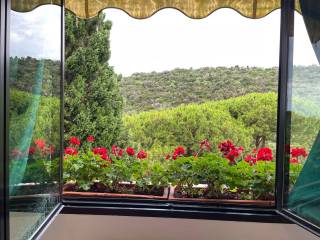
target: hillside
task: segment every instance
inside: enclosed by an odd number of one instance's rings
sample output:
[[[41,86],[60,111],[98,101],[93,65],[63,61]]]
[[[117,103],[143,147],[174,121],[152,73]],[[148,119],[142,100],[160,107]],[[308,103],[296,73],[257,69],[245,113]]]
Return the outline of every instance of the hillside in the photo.
[[[55,96],[59,96],[60,92],[59,86],[61,77],[61,62],[48,59],[37,59],[30,57],[22,58],[15,57],[10,59],[10,82],[11,86],[22,91],[32,92],[36,80],[36,76],[40,76],[42,83],[42,95],[51,97]]]
[[[121,84],[122,94],[125,100],[125,113],[134,113],[156,109],[164,109],[178,106],[181,104],[200,103],[212,100],[221,100],[245,95],[249,93],[256,93],[277,92],[278,84],[278,68],[236,67],[225,68],[227,67],[192,69],[175,69],[171,71],[144,73],[136,73],[128,77],[122,78]],[[320,103],[320,85],[318,82],[320,74],[320,70],[319,66],[314,65],[310,66],[295,66],[293,76],[293,96],[305,99],[315,103]],[[295,108],[300,106],[293,106]]]
[[[175,69],[171,71],[144,73],[136,73],[129,77],[122,78],[121,85],[122,93],[125,100],[125,113],[132,113],[157,109],[163,109],[177,106],[181,104],[196,103],[200,103],[212,100],[217,100],[235,97],[255,92],[260,93],[277,91],[277,68],[246,68],[237,66],[229,68],[224,67],[192,69]]]
[[[192,69],[175,69],[171,71],[144,73],[135,73],[129,77],[122,77],[120,84],[121,92],[125,102],[125,106],[124,113],[128,114],[151,110],[164,109],[178,106],[182,104],[197,103],[202,103],[207,101],[227,99],[252,93],[256,93],[277,92],[278,82],[278,68],[239,67],[235,66],[230,68],[224,67]],[[10,86],[22,91],[32,92],[32,88],[35,82],[35,72],[41,73],[42,79],[42,94],[45,96],[59,96],[60,72],[60,62],[47,59],[40,60],[29,57],[23,58],[19,58],[15,57],[10,59],[11,66],[10,71]],[[316,103],[320,103],[320,86],[319,82],[320,70],[319,66],[311,65],[313,66],[295,66],[293,76],[293,93],[294,97],[298,97]],[[297,105],[293,105],[293,111],[299,111],[302,109]]]

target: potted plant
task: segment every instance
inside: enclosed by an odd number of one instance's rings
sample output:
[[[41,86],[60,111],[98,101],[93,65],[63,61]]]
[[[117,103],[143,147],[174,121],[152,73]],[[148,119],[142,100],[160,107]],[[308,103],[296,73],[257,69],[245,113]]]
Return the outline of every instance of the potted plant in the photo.
[[[81,147],[78,138],[77,141],[70,139],[70,146],[65,150],[66,155],[64,160],[65,178],[66,183],[64,189],[64,196],[93,197],[103,197],[138,198],[167,198],[168,191],[167,188],[167,181],[165,175],[165,170],[158,164],[147,160],[148,155],[144,150],[137,151],[129,146],[125,150],[117,146],[113,146],[109,152],[106,148],[100,147],[93,147],[94,138],[89,135],[91,144]]]

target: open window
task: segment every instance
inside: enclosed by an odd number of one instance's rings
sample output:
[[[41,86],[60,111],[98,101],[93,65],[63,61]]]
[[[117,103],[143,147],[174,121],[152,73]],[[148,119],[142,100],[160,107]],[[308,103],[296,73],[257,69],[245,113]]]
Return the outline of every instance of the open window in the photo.
[[[64,196],[70,200],[75,197],[97,199],[124,198],[153,199],[192,203],[257,205],[267,207],[274,206],[275,178],[275,160],[277,133],[277,103],[280,30],[280,9],[275,11],[260,19],[245,18],[232,9],[221,9],[201,19],[191,19],[174,9],[165,9],[146,19],[135,19],[119,9],[107,9],[93,19],[82,20],[67,11],[66,23],[65,140],[66,145],[64,162],[65,184]],[[100,51],[99,56],[90,57]],[[94,42],[104,42],[99,46]]]
[[[7,162],[6,177],[8,200],[8,216],[10,229],[7,229],[7,238],[14,239],[30,239],[37,230],[44,226],[49,217],[56,213],[61,206],[61,140],[62,132],[61,115],[62,72],[62,31],[63,27],[62,20],[63,13],[61,4],[47,4],[25,12],[15,11],[15,4],[7,4],[7,18],[8,22],[6,52],[7,60],[6,85],[6,128],[8,134],[6,140]]]
[[[292,20],[294,16],[294,28],[291,26],[291,44],[293,44],[291,51],[293,61],[289,63],[290,74],[288,79],[287,100],[287,118],[286,129],[287,133],[286,146],[285,168],[287,173],[285,179],[285,194],[284,203],[285,213],[304,225],[306,225],[312,229],[317,231],[320,221],[319,215],[319,180],[317,176],[319,172],[319,112],[318,108],[319,104],[319,99],[318,99],[320,87],[318,79],[320,74],[319,59],[319,45],[320,9],[315,1],[300,1],[302,16],[298,12],[291,16]],[[296,146],[296,141],[303,138],[304,148],[300,148]],[[303,18],[304,25],[298,23]],[[301,165],[297,164],[300,162],[304,163]],[[298,28],[305,29],[302,31]]]

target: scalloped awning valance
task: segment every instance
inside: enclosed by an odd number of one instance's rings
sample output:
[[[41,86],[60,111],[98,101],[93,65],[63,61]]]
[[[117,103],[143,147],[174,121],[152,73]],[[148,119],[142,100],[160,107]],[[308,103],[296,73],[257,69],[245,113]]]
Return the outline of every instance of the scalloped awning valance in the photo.
[[[174,8],[179,10],[189,17],[192,18],[203,18],[209,15],[216,10],[222,8],[231,8],[238,12],[244,16],[254,19],[264,17],[274,10],[280,8],[280,0],[65,0],[65,7],[77,15],[78,17],[86,19],[96,16],[101,10],[108,8],[116,8],[121,9],[126,12],[132,17],[142,19],[152,16],[156,12],[164,8]],[[23,12],[29,11],[41,5],[48,4],[60,4],[62,0],[12,0],[12,9],[16,11]]]

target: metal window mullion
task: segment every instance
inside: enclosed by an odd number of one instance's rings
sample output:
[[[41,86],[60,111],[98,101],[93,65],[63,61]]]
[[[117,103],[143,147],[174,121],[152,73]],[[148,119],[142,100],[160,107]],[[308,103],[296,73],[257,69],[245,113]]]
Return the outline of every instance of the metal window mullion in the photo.
[[[0,166],[0,191],[1,189],[0,198],[0,240],[7,240],[10,238],[9,225],[9,183],[8,179],[9,169],[8,165],[9,161],[8,153],[9,147],[8,141],[9,137],[8,132],[9,123],[8,119],[9,113],[9,102],[8,104],[9,96],[9,62],[10,64],[9,45],[10,7],[11,5],[9,0],[5,1],[1,1],[1,12],[0,35],[0,77],[0,118],[0,131],[1,135],[0,140],[0,151],[1,155]]]
[[[288,108],[288,92],[292,69],[293,49],[294,14],[294,0],[281,0],[281,19],[280,38],[279,73],[278,98],[278,112],[277,135],[277,143],[276,166],[276,183],[275,187],[276,203],[276,209],[280,210],[283,208],[288,190],[289,178],[289,167],[288,162],[286,159],[286,146],[289,142],[290,133],[288,128],[290,121],[290,112]]]

